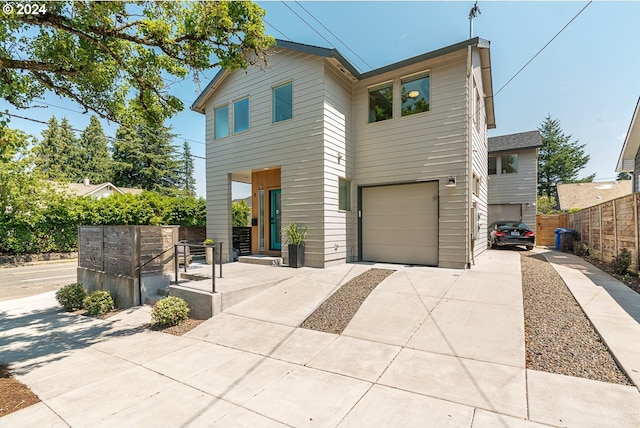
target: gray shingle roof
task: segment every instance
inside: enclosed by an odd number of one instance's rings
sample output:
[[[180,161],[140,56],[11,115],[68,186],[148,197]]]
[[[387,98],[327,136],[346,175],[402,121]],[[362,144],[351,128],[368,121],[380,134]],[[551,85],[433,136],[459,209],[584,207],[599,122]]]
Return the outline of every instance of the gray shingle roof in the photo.
[[[613,199],[632,194],[632,180],[625,180],[621,181],[558,184],[557,191],[560,210],[568,210],[574,208],[584,209]]]
[[[488,138],[488,149],[489,153],[512,150],[533,148],[542,146],[542,140],[539,131],[531,131],[507,135]]]

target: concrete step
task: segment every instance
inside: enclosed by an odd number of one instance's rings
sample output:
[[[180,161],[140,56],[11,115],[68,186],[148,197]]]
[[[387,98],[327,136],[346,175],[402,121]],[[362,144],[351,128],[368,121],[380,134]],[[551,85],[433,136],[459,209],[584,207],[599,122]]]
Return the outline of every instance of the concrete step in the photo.
[[[183,272],[179,274],[181,279],[196,281],[200,281],[204,280],[211,279],[211,274],[207,274],[199,272],[192,273],[186,272],[187,273]]]
[[[152,306],[153,306],[159,301],[163,299],[168,296],[166,296],[157,294],[158,295],[148,296],[147,296],[144,303],[147,305]]]
[[[280,266],[284,263],[282,257],[265,256],[257,255],[250,256],[240,256],[238,261],[242,263],[246,263],[263,265],[276,266]]]

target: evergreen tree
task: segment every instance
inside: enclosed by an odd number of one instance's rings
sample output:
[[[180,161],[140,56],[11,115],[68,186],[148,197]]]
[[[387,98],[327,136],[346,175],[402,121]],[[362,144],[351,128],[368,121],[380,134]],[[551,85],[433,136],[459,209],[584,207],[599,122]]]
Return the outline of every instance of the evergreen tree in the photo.
[[[89,124],[80,137],[80,141],[82,178],[87,178],[93,183],[101,183],[111,181],[113,176],[112,167],[112,163],[108,147],[107,140],[102,127],[97,117],[91,116]]]
[[[191,153],[189,144],[184,140],[183,147],[183,165],[184,169],[183,174],[183,189],[188,196],[195,196],[195,184],[196,182],[194,176],[193,177],[194,169],[193,158]]]
[[[579,145],[577,141],[571,141],[571,136],[563,133],[558,119],[553,119],[549,114],[538,128],[541,134],[543,145],[538,154],[538,195],[556,196],[556,184],[593,181],[595,174],[578,180],[578,173],[589,161],[590,156],[584,154],[584,144]]]
[[[42,140],[34,148],[33,152],[36,169],[47,179],[61,181],[78,181],[78,178],[81,174],[82,162],[80,158],[80,152],[77,139],[69,121],[64,117],[59,124],[55,116],[52,116],[48,122],[48,126],[42,133]]]
[[[162,126],[151,128],[146,125],[127,121],[116,131],[116,140],[113,145],[114,177],[114,184],[118,186],[139,188],[161,192],[166,194],[181,186],[181,161],[175,159],[175,152],[171,144],[173,137],[169,128]]]

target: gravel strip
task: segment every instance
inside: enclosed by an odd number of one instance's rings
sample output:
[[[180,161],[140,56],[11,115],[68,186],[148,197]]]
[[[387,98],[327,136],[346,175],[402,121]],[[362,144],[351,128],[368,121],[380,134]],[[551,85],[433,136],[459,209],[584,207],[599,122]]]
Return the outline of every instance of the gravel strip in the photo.
[[[542,255],[529,255],[521,254],[521,260],[525,329],[526,358],[527,368],[537,370],[606,382],[628,385],[633,385],[613,358],[590,322],[560,276]]]
[[[396,270],[380,269],[373,268],[355,277],[343,285],[323,302],[301,325],[300,327],[313,330],[337,334],[341,334],[360,307],[364,301],[375,287]]]

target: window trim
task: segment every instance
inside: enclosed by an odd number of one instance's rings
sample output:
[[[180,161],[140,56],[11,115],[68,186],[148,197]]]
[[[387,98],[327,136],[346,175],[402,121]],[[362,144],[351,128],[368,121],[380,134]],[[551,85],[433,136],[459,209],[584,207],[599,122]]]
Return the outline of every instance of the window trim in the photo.
[[[278,84],[271,86],[271,123],[276,124],[289,121],[289,120],[293,120],[294,116],[293,111],[294,90],[293,89],[293,79],[291,79]],[[284,119],[276,121],[275,118],[276,109],[275,108],[275,90],[282,87],[287,85],[291,85],[291,117]]]
[[[429,106],[428,110],[414,113],[410,114],[403,114],[402,101],[399,106],[400,112],[400,118],[405,117],[412,116],[416,114],[426,113],[431,112],[431,69],[424,70],[406,75],[399,78],[399,89],[400,95],[402,92],[402,88],[405,82],[413,82],[421,79],[428,78],[428,89],[429,95],[428,100]]]
[[[395,103],[394,101],[395,97],[395,79],[391,79],[386,81],[381,82],[371,85],[367,86],[367,123],[370,124],[384,122],[387,120],[393,120],[396,116],[394,111]],[[370,95],[372,91],[375,91],[384,88],[391,88],[392,99],[391,102],[391,116],[387,119],[372,121],[370,120],[371,104]]]
[[[233,111],[233,134],[238,134],[249,131],[251,129],[250,120],[250,115],[251,105],[250,98],[247,94],[247,96],[232,101]],[[236,113],[235,108],[236,104],[247,99],[247,128],[236,132]]]
[[[231,134],[229,124],[229,103],[225,103],[218,106],[219,107],[214,107],[213,111],[214,119],[214,140],[220,140],[229,137]],[[219,137],[217,137],[218,124],[217,119],[217,111],[221,109],[226,107],[227,111],[227,121],[226,119],[227,125],[227,130],[226,135]]]

